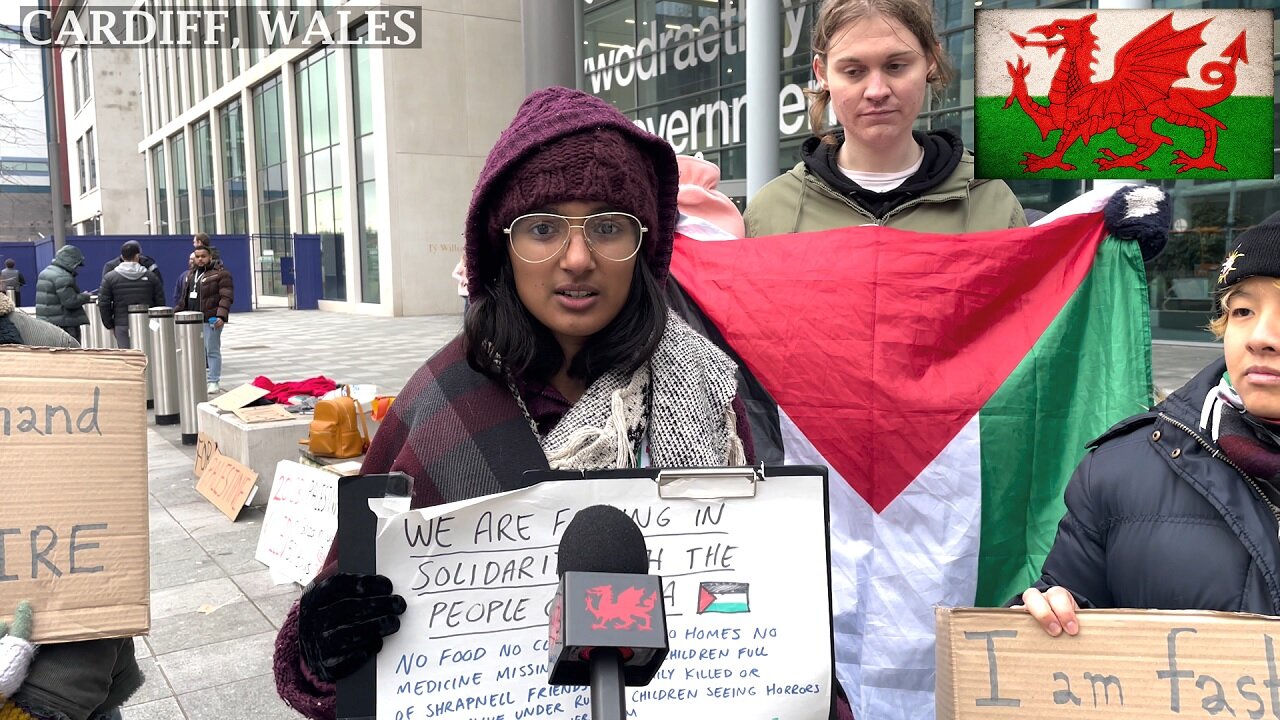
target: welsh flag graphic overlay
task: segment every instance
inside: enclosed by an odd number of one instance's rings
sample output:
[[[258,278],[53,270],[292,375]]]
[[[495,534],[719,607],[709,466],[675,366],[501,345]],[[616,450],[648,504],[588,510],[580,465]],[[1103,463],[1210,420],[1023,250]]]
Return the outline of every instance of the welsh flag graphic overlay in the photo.
[[[1273,129],[1272,14],[1271,10],[979,10],[975,11],[975,174],[988,178],[1102,178],[1125,179],[1189,178],[1218,179],[1273,177]],[[1060,166],[1046,159],[1065,147]],[[1025,74],[1021,91],[1016,76]]]
[[[785,462],[825,464],[830,468],[832,573],[838,675],[859,718],[933,718],[934,606],[1000,605],[1027,587],[1037,576],[1063,513],[1062,492],[1087,443],[1115,422],[1145,409],[1151,396],[1150,344],[1145,277],[1137,244],[1106,237],[1101,212],[1086,212],[1029,228],[965,235],[912,233],[873,226],[722,242],[705,242],[678,235],[671,271],[701,315],[767,396],[752,412],[774,420]],[[755,433],[767,455],[770,431]]]

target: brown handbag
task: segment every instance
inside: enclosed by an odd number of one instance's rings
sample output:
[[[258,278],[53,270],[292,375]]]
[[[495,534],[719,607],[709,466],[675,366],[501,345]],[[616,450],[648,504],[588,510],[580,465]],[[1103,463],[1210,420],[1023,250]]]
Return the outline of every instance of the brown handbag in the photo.
[[[360,403],[347,393],[339,397],[321,400],[317,402],[309,429],[309,437],[298,442],[308,446],[311,453],[317,456],[337,458],[352,458],[363,454],[367,451],[370,442],[365,417]],[[344,392],[350,391],[344,387]]]

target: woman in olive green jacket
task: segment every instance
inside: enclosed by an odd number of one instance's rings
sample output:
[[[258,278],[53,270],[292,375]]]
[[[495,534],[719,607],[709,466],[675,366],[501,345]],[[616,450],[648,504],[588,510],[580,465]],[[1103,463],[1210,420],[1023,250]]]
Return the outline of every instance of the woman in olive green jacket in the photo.
[[[745,217],[748,236],[823,230],[854,225],[875,224],[916,231],[958,233],[1026,226],[1022,207],[1004,181],[974,179],[972,157],[955,134],[945,129],[924,133],[911,130],[930,87],[945,88],[953,72],[946,57],[939,53],[930,3],[907,0],[827,0],[818,16],[813,37],[814,71],[820,83],[808,113],[816,135],[804,143],[801,163],[763,187],[748,205]],[[824,118],[831,105],[840,128],[824,130]]]

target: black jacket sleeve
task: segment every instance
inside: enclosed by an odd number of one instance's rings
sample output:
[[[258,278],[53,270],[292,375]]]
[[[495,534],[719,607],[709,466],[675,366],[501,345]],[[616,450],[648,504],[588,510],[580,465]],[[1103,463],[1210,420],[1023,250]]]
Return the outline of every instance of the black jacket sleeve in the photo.
[[[114,284],[108,277],[102,281],[100,286],[97,301],[100,312],[100,318],[103,325],[108,329],[114,329]]]
[[[163,284],[161,279],[158,274],[152,273],[151,278],[152,292],[151,307],[159,307],[165,304]],[[181,309],[174,307],[175,311]]]
[[[143,255],[141,261],[146,269],[159,279],[162,289],[163,287],[163,277],[159,267],[155,260]],[[159,304],[163,305],[163,301]]]
[[[173,305],[175,311],[181,311],[185,309],[185,288],[189,275],[189,271],[181,274],[176,283],[174,288]]]
[[[1108,586],[1105,540],[1101,529],[1106,520],[1104,508],[1105,502],[1101,496],[1103,483],[1100,475],[1105,475],[1105,461],[1099,462],[1096,450],[1086,455],[1068,483],[1064,497],[1067,510],[1059,525],[1057,536],[1043,566],[1041,579],[1033,586],[1043,591],[1055,585],[1070,590],[1082,608],[1113,606]]]

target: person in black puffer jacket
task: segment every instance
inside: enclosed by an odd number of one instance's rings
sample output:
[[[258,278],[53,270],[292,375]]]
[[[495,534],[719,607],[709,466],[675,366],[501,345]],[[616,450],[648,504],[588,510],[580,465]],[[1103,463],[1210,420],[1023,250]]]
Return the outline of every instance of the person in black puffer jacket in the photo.
[[[161,279],[162,286],[163,284],[163,277],[159,267],[154,259],[142,253],[140,242],[130,240],[122,245],[121,254],[105,263],[102,270],[102,278],[104,279],[123,262],[127,261],[124,252],[125,246],[133,246],[137,248],[138,255],[134,261]]]
[[[141,304],[150,308],[164,305],[164,291],[161,279],[157,273],[141,264],[141,249],[138,243],[131,241],[125,243],[122,249],[123,261],[103,277],[97,300],[103,325],[114,332],[118,348],[131,349],[128,320],[128,309],[130,305]]]
[[[84,264],[83,253],[73,245],[66,245],[58,250],[52,263],[39,273],[36,291],[36,316],[41,319],[58,326],[79,342],[79,327],[87,322],[87,316],[82,307],[90,301],[90,294],[80,291],[76,279],[77,272]]]
[[[1280,212],[1239,236],[1220,269],[1217,297],[1223,312],[1210,327],[1224,342],[1224,355],[1151,411],[1123,421],[1094,442],[1064,491],[1067,510],[1043,567],[1041,580],[1023,594],[1020,601],[1050,635],[1079,633],[1078,608],[1130,608],[1208,610],[1280,615],[1280,300]]]

